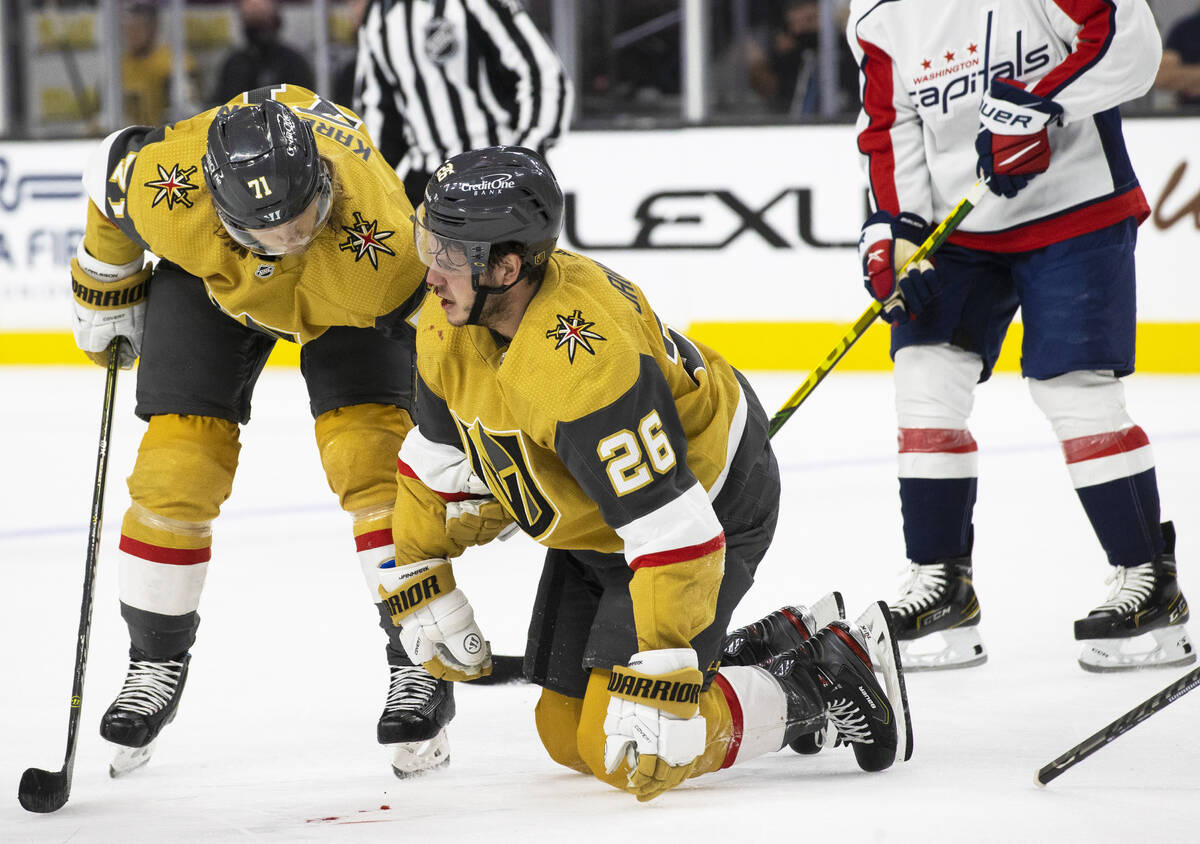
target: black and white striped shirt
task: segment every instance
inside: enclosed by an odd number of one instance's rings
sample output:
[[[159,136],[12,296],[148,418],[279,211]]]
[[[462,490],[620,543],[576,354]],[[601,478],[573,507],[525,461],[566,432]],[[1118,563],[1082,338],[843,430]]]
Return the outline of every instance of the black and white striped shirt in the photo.
[[[514,144],[544,151],[562,135],[571,117],[574,93],[559,58],[518,0],[371,0],[359,29],[354,105],[381,152],[409,187],[410,196],[419,195],[429,174],[448,158],[466,150],[498,144]]]

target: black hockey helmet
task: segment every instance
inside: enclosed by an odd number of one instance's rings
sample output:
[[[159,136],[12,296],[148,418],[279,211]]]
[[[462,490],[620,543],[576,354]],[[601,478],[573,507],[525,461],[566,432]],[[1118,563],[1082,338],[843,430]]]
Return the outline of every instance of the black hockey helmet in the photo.
[[[325,226],[332,203],[332,188],[329,170],[320,158],[312,128],[281,103],[267,99],[260,104],[219,112],[210,124],[202,167],[218,216],[232,237],[252,251],[267,254],[284,254],[302,249]]]
[[[424,200],[414,215],[414,233],[419,257],[426,265],[449,273],[469,270],[476,279],[486,268],[492,245],[514,242],[521,246],[522,276],[531,268],[544,265],[553,251],[563,223],[564,203],[562,192],[546,161],[535,150],[514,146],[495,146],[465,152],[449,159],[436,170],[425,189]]]

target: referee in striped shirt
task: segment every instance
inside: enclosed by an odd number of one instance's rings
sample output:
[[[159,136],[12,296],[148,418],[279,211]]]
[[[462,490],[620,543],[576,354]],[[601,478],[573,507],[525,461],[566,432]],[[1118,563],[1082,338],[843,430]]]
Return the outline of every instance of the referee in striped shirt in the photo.
[[[560,138],[569,123],[573,105],[573,91],[560,60],[518,0],[370,0],[359,29],[354,105],[386,160],[395,167],[415,208],[421,200],[428,177],[445,159],[470,149],[500,144],[522,145],[543,153]]]

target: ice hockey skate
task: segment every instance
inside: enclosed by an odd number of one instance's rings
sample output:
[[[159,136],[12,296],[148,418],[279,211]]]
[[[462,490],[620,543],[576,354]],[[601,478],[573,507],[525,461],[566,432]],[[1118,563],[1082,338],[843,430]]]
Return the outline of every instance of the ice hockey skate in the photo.
[[[881,771],[891,766],[898,758],[906,762],[912,754],[912,732],[902,671],[886,605],[880,601],[867,609],[855,625],[836,619],[798,647],[779,656],[767,668],[782,683],[795,685],[800,694],[807,678],[814,680],[827,708],[827,716],[837,729],[841,741],[852,746],[860,768],[866,771]],[[876,678],[875,670],[882,676],[883,684]]]
[[[900,657],[905,670],[912,671],[963,668],[983,664],[988,658],[978,630],[981,615],[978,600],[973,588],[971,558],[965,557],[949,558],[926,564],[911,564],[899,598],[889,605],[893,627],[900,644]]]
[[[152,756],[157,738],[163,728],[174,720],[186,680],[190,655],[186,653],[167,660],[153,660],[132,646],[127,676],[121,691],[101,719],[100,733],[103,738],[118,746],[110,765],[110,776],[118,777],[144,766]]]
[[[795,647],[834,620],[845,618],[844,602],[840,593],[835,591],[827,594],[810,606],[790,605],[774,611],[758,621],[732,631],[726,637],[722,651],[722,663],[728,665],[764,665],[780,654]],[[826,721],[825,726],[815,732],[804,733],[790,742],[789,746],[796,752],[807,755],[819,752],[824,746],[836,744],[836,729]]]
[[[422,774],[447,765],[450,759],[446,725],[454,718],[455,708],[452,683],[435,678],[420,666],[411,665],[406,656],[397,656],[389,646],[390,682],[388,696],[377,726],[377,740],[392,753],[391,765],[395,775],[402,779]]]
[[[1153,667],[1186,665],[1195,661],[1196,656],[1184,626],[1189,617],[1187,601],[1177,585],[1175,553],[1175,533],[1172,523],[1163,523],[1164,550],[1158,559],[1138,566],[1116,567],[1106,582],[1113,584],[1107,600],[1075,623],[1075,638],[1083,643],[1078,662],[1084,670],[1095,672],[1122,671]]]

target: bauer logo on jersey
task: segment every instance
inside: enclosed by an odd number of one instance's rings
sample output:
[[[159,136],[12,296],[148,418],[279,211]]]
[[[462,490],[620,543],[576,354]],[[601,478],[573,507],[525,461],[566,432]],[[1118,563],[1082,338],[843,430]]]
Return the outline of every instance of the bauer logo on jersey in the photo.
[[[596,352],[589,341],[594,340],[607,340],[604,336],[590,330],[596,323],[584,319],[580,310],[575,309],[569,317],[557,315],[558,325],[546,331],[546,338],[556,340],[555,349],[566,346],[569,362],[573,364],[577,348],[581,348],[594,356]]]
[[[161,164],[157,165],[159,179],[146,182],[144,186],[152,188],[156,191],[151,207],[156,207],[165,199],[168,210],[172,210],[177,203],[189,208],[193,206],[187,192],[199,189],[198,185],[192,184],[191,179],[197,168],[194,166],[181,170],[178,163],[172,165],[169,171]]]
[[[356,263],[364,257],[369,259],[374,269],[378,269],[378,252],[391,256],[396,254],[382,242],[391,237],[395,231],[379,231],[377,220],[366,221],[360,212],[354,211],[354,226],[341,226],[348,235],[347,239],[339,244],[340,251],[354,251]]]

